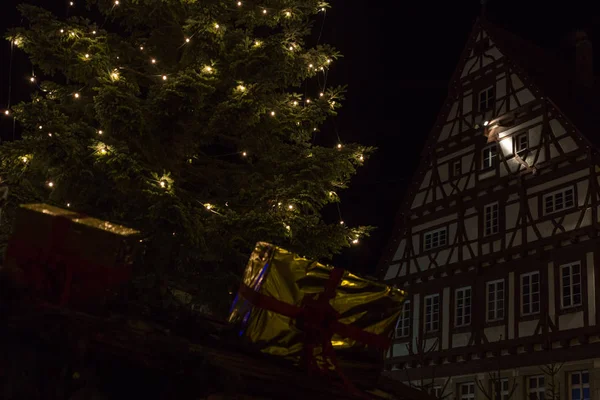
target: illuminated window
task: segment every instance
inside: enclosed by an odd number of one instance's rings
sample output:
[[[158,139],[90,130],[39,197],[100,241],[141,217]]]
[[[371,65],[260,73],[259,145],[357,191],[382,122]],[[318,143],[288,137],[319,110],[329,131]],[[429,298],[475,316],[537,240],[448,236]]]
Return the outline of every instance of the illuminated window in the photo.
[[[515,142],[515,150],[518,155],[525,153],[528,148],[528,133],[524,133],[517,136],[516,135]]]
[[[574,207],[575,206],[574,197],[574,188],[572,185],[571,187],[564,189],[551,193],[544,195],[543,199],[544,205],[544,210],[545,214],[556,212]]]

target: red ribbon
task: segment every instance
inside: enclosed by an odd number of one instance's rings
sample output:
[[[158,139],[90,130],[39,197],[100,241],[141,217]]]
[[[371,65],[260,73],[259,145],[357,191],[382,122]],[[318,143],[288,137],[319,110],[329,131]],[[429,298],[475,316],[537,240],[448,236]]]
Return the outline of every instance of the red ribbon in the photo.
[[[389,347],[391,341],[387,336],[370,333],[351,325],[339,322],[339,313],[331,306],[330,302],[335,296],[335,292],[344,274],[344,270],[340,268],[334,268],[323,290],[316,299],[310,294],[305,295],[300,306],[292,305],[274,298],[257,292],[245,284],[241,284],[239,293],[254,306],[266,310],[289,317],[297,321],[297,325],[305,334],[304,357],[309,371],[324,371],[318,365],[314,356],[314,349],[320,345],[325,359],[329,359],[337,368],[337,361],[331,341],[334,334],[355,340],[368,345],[372,345],[382,349]],[[355,388],[342,373],[338,370],[339,375],[345,383],[353,392],[357,392]]]

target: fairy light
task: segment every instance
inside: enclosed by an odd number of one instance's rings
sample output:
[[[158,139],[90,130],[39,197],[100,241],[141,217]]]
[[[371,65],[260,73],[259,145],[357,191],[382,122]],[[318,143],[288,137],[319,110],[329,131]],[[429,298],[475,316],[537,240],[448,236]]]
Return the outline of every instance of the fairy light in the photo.
[[[10,115],[10,111],[9,110],[5,110],[4,113],[7,117],[8,116]]]
[[[253,47],[260,47],[262,44],[262,42],[258,40],[256,40],[253,45],[255,46]]]
[[[60,33],[64,33],[64,29],[60,29]]]
[[[364,161],[364,156],[362,155],[360,155],[359,158],[360,161]]]
[[[70,32],[70,36],[75,36],[75,33],[74,32]]]
[[[293,103],[294,106],[298,105],[298,103],[299,102],[295,101]]]
[[[153,64],[156,64],[157,60],[156,62],[156,59],[152,58],[154,59],[151,59],[151,63]]]
[[[337,146],[338,149],[341,149],[342,148],[342,144],[340,143],[338,143]]]
[[[66,206],[69,207],[71,206],[71,203],[66,203]]]
[[[351,242],[354,244],[358,244],[359,242],[359,240],[357,239],[355,239]]]
[[[167,76],[165,75],[163,75],[162,78],[163,81],[166,81],[167,80]]]
[[[321,9],[322,12],[325,12],[326,10],[323,6]]]
[[[242,85],[238,85],[237,87],[237,91],[238,90],[242,92],[246,91],[246,87]]]
[[[166,186],[166,182],[162,180],[159,182],[159,183],[161,187],[161,188],[165,188]]]
[[[306,99],[306,103],[310,103],[312,101],[310,99]]]
[[[119,0],[115,0],[114,4],[116,5],[114,6],[117,6],[121,3],[120,2]]]
[[[331,59],[327,59],[326,63],[329,64],[333,61]]]
[[[116,70],[115,70],[111,73],[111,77],[114,81],[119,80],[120,74],[119,76],[119,72]]]
[[[140,46],[140,50],[143,51],[144,50],[144,46]]]
[[[291,205],[288,205],[288,209],[292,210],[293,209],[293,205],[289,204]]]
[[[185,41],[187,43],[191,42],[190,41],[190,38],[186,38]]]
[[[286,230],[290,231],[289,230],[292,228],[288,225],[286,225]]]
[[[289,49],[291,51],[293,51],[294,47],[292,46],[290,46]]]
[[[324,95],[324,93],[322,92],[318,95],[321,97],[325,96]]]
[[[69,2],[70,7],[71,6],[74,6],[74,2],[70,1],[72,2]]]
[[[55,184],[51,181],[47,182],[47,184],[48,187],[53,187],[54,185]]]
[[[240,6],[242,6],[242,2],[240,1],[238,1],[237,4],[238,8]]]
[[[102,148],[100,151],[100,153],[104,155],[108,153],[107,152],[106,148]]]
[[[213,69],[212,67],[207,65],[207,66],[204,67],[204,71],[208,73],[210,73],[214,70]]]
[[[51,137],[52,137],[52,133],[48,133],[48,136]]]
[[[483,124],[484,126],[488,126],[489,125],[489,121],[484,121]]]
[[[217,23],[214,24],[215,29],[219,29],[220,27],[221,26]]]
[[[245,150],[243,153],[242,151],[242,156],[245,157],[247,156],[247,152]]]
[[[342,219],[340,222],[340,225],[344,225],[344,221]]]
[[[271,116],[275,116],[275,111],[271,111],[270,114]]]
[[[205,208],[208,210],[210,210],[214,207],[209,203],[207,203],[206,205],[205,203]]]
[[[102,136],[103,132],[102,130],[98,130],[97,132],[100,136],[101,134]]]
[[[81,98],[80,97],[80,94],[78,93],[74,93],[74,97],[77,99]]]
[[[311,69],[313,68],[313,64],[311,62],[311,65],[310,63],[308,67]]]
[[[41,125],[37,128],[40,130],[44,129],[43,128],[43,126]]]
[[[285,14],[285,16],[289,18],[291,16],[291,12],[290,11],[286,11]]]
[[[96,35],[97,32],[94,30],[92,32],[93,35]]]
[[[35,77],[31,77],[30,80],[30,82],[34,83],[36,81]]]
[[[263,9],[262,13],[265,14],[267,14],[267,10],[265,9]]]
[[[22,162],[25,163],[27,163],[28,162],[28,158],[25,156],[22,157]]]

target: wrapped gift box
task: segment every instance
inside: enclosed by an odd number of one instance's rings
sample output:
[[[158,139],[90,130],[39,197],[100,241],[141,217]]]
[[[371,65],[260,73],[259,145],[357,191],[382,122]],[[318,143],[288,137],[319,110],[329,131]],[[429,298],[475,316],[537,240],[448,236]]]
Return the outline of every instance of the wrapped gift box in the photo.
[[[239,328],[239,334],[263,352],[296,360],[305,360],[313,358],[313,367],[316,363],[320,369],[335,370],[338,363],[345,369],[344,364],[357,371],[366,371],[364,361],[379,363],[382,359],[385,348],[389,345],[391,332],[399,316],[405,296],[403,291],[383,284],[365,279],[346,271],[303,258],[281,248],[262,242],[257,244],[248,262],[240,289],[231,310],[229,320]]]
[[[130,228],[93,218],[71,211],[45,204],[28,204],[19,207],[14,228],[6,253],[5,267],[21,270],[27,287],[34,291],[35,296],[50,302],[64,305],[68,304],[73,306],[91,304],[102,300],[109,292],[130,279],[132,263],[139,240],[139,232]]]

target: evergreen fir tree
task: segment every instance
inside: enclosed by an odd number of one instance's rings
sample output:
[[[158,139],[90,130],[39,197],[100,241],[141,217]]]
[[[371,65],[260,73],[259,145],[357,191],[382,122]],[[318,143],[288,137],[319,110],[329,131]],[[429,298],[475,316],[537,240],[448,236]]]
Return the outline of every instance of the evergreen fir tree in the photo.
[[[19,6],[26,26],[9,31],[8,39],[29,56],[36,74],[30,78],[36,88],[30,100],[3,112],[16,119],[22,130],[22,139],[0,146],[1,177],[11,186],[11,204],[44,201],[140,229],[144,234],[145,256],[142,264],[145,273],[189,283],[202,298],[226,303],[255,243],[260,240],[275,243],[309,257],[328,258],[369,231],[366,227],[349,228],[340,221],[325,223],[322,208],[339,200],[338,194],[372,150],[359,145],[334,143],[330,146],[314,145],[313,137],[327,118],[335,116],[343,96],[343,87],[326,88],[323,83],[329,68],[340,55],[330,45],[308,45],[315,18],[329,6],[317,0],[265,0],[261,2],[229,0],[89,0],[86,15],[61,19],[46,10],[30,5]]]

